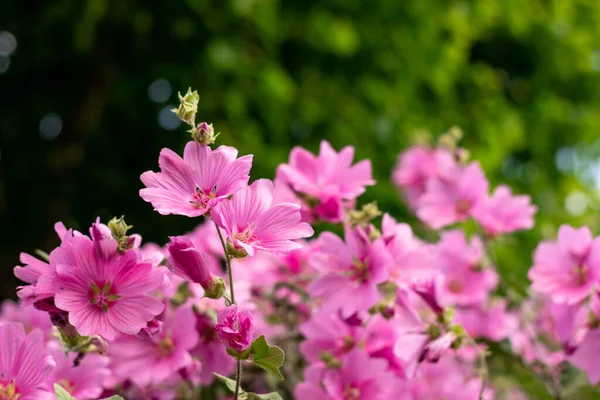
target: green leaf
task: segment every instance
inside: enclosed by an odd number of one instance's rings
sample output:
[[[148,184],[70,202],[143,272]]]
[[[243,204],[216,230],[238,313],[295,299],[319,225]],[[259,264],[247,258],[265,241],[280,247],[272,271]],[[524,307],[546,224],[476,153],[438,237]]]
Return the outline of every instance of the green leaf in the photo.
[[[253,363],[271,374],[280,380],[285,380],[279,369],[283,364],[285,358],[285,354],[281,348],[269,345],[264,335],[262,335],[254,340],[251,346],[253,355]]]
[[[113,396],[106,398],[100,400],[125,400],[124,398],[118,395],[113,395]]]
[[[258,394],[250,392],[247,392],[240,388],[240,392],[239,399],[242,400],[283,400],[281,396],[276,392],[265,394]],[[235,392],[235,388],[236,384],[235,380],[226,377],[216,373],[214,374],[217,378],[224,382],[228,389],[233,393]]]
[[[272,392],[267,394],[245,393],[245,398],[244,395],[243,395],[239,397],[243,400],[283,400],[281,396],[276,392]]]
[[[57,400],[77,400],[69,394],[63,387],[56,383],[54,385],[54,389],[56,397]]]

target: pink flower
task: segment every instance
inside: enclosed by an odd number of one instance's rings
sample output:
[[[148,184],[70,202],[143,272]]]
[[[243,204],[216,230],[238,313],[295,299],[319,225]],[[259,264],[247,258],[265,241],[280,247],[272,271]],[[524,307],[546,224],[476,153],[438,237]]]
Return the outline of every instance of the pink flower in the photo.
[[[254,255],[256,250],[265,250],[273,252],[287,252],[302,247],[293,240],[311,236],[313,232],[312,228],[306,223],[301,222],[300,206],[296,204],[286,203],[273,204],[273,185],[271,181],[265,179],[261,179],[254,182],[249,186],[237,192],[230,201],[222,202],[212,209],[211,216],[217,224],[224,230],[235,247],[245,250],[250,256]]]
[[[185,146],[183,159],[171,150],[166,148],[161,151],[159,159],[160,173],[148,171],[141,175],[141,180],[148,187],[140,190],[140,196],[146,201],[152,203],[156,211],[163,215],[174,214],[194,217],[206,214],[209,210],[221,201],[246,186],[252,162],[252,155],[243,156],[236,160],[237,150],[231,147],[221,146],[215,150],[192,141]]]
[[[50,342],[47,347],[48,352],[53,358],[56,363],[56,366],[50,375],[47,381],[51,388],[53,383],[57,383],[75,398],[79,400],[93,400],[99,398],[103,392],[103,384],[110,374],[108,367],[109,359],[106,357],[92,353],[85,354],[81,360],[76,364],[77,353],[71,352],[66,355],[60,345],[56,342]]]
[[[363,334],[363,329],[360,327],[355,327],[347,324],[341,319],[337,313],[321,313],[314,316],[309,320],[300,325],[300,331],[305,338],[300,344],[300,350],[309,362],[317,362],[325,352],[337,357],[349,352],[357,345]]]
[[[388,368],[388,363],[380,358],[372,358],[362,351],[357,349],[347,354],[342,360],[342,366],[338,369],[326,369],[324,364],[318,363],[309,366],[305,371],[305,377],[306,381],[296,386],[295,393],[296,398],[301,399],[326,400],[384,400],[395,398],[394,394],[396,387],[397,378]]]
[[[468,332],[471,337],[481,337],[496,341],[501,341],[507,338],[517,329],[518,322],[515,316],[506,311],[506,301],[502,299],[486,307],[478,307],[458,308],[456,311],[456,321]]]
[[[590,382],[595,385],[600,381],[600,362],[598,362],[598,354],[600,354],[600,329],[594,329],[588,333],[573,355],[571,355],[568,359],[574,366],[585,371]]]
[[[532,288],[538,292],[549,296],[556,302],[562,302],[572,304],[579,302],[588,296],[592,289],[596,287],[600,274],[600,238],[593,239],[590,230],[586,227],[576,229],[567,225],[562,225],[558,232],[558,238],[557,242],[547,241],[539,244],[534,255],[534,264],[528,275],[532,282]]]
[[[218,336],[226,347],[238,351],[244,351],[250,346],[254,337],[254,320],[250,311],[242,311],[238,312],[236,305],[232,305],[222,310],[218,313],[218,321],[215,327]]]
[[[280,165],[277,171],[277,179],[282,180],[296,191],[313,196],[321,200],[331,197],[348,200],[354,199],[365,192],[365,186],[375,185],[375,181],[372,179],[371,164],[370,160],[363,160],[352,166],[354,155],[354,150],[353,146],[347,146],[337,153],[326,140],[320,143],[320,152],[318,156],[300,147],[296,147],[291,151],[289,163]]]
[[[50,339],[51,335],[52,323],[48,314],[48,313],[38,310],[32,306],[22,306],[10,300],[4,300],[0,305],[0,325],[4,325],[10,323],[21,323],[27,333],[31,332],[34,329],[40,329],[44,334],[46,340]]]
[[[428,181],[425,193],[419,198],[416,208],[417,216],[433,228],[437,229],[466,219],[472,215],[472,211],[488,194],[489,184],[481,168],[477,162],[473,162],[464,168],[456,170],[449,175]]]
[[[15,266],[14,273],[17,278],[29,284],[29,285],[18,287],[18,295],[24,305],[30,305],[37,301],[46,299],[52,297],[54,293],[52,282],[55,276],[55,263],[61,259],[60,254],[64,253],[64,248],[68,248],[74,232],[66,229],[62,222],[57,222],[54,227],[57,234],[61,240],[61,246],[50,254],[50,263],[48,263],[25,253],[21,253],[20,260],[25,266]]]
[[[129,379],[142,388],[151,383],[157,384],[165,381],[182,369],[191,365],[193,360],[190,352],[199,342],[198,334],[195,329],[196,321],[191,307],[182,306],[166,312],[167,316],[164,321],[160,332],[144,340],[132,335],[119,335],[115,341],[110,344],[109,353],[113,373],[122,380]],[[206,368],[212,368],[208,364]]]
[[[26,335],[22,325],[13,323],[0,326],[0,398],[11,400],[54,400],[54,395],[45,384],[46,378],[54,366],[54,360],[46,354],[42,332],[36,329]]]
[[[388,278],[391,258],[385,247],[384,240],[378,239],[372,243],[361,228],[359,227],[354,230],[347,228],[345,232],[346,244],[337,236],[329,232],[322,233],[318,240],[318,248],[309,261],[311,267],[320,274],[308,287],[309,293],[313,296],[320,297],[323,301],[320,312],[329,312],[341,310],[342,317],[346,318],[358,311],[367,310],[377,303],[380,297],[377,286]]]
[[[149,263],[138,262],[135,252],[127,251],[122,254],[111,250],[105,245],[110,242],[116,250],[116,240],[104,240],[101,246],[82,235],[72,239],[72,264],[57,264],[57,276],[53,283],[56,291],[55,302],[57,307],[69,313],[69,321],[81,335],[100,335],[109,340],[113,340],[117,332],[134,334],[147,325],[152,318],[163,310],[163,303],[150,295],[163,283],[163,274]]]
[[[440,288],[440,297],[443,305],[475,305],[482,304],[488,297],[491,290],[497,285],[498,277],[495,271],[484,265],[484,249],[482,241],[477,237],[472,237],[470,244],[466,240],[464,232],[460,230],[453,230],[444,232],[438,245],[439,268],[443,275],[445,283]]]
[[[215,265],[215,258],[204,252],[196,248],[189,237],[185,236],[170,237],[171,241],[166,247],[170,254],[166,265],[172,272],[189,281],[199,283],[205,290],[208,297],[214,298],[224,290],[222,279],[212,274],[211,270],[217,269],[219,265]]]
[[[535,206],[531,205],[531,200],[530,196],[523,195],[519,196],[513,196],[509,187],[504,185],[500,185],[495,190],[492,196],[488,197],[477,203],[477,205],[473,210],[473,215],[481,224],[489,235],[495,236],[499,234],[508,233],[524,229],[531,229],[534,224],[534,216],[537,210]]]
[[[443,149],[432,149],[421,147],[413,147],[399,155],[396,167],[394,169],[392,179],[395,184],[402,190],[409,205],[414,208],[420,197],[426,190],[429,181],[445,175],[458,168],[455,160],[451,153]]]
[[[227,354],[225,348],[218,337],[214,322],[206,315],[200,313],[196,313],[196,331],[199,336],[199,343],[191,352],[194,357],[199,359],[203,366],[198,373],[198,378],[201,384],[209,386],[215,379],[213,372],[227,376],[233,371],[235,363],[232,357]]]

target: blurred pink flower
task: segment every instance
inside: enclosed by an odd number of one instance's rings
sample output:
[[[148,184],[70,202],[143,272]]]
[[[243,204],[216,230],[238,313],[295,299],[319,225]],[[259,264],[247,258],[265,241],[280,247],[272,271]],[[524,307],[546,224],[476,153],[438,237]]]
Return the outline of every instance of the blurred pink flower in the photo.
[[[577,229],[567,225],[563,225],[559,228],[557,241],[547,241],[539,244],[534,255],[534,264],[528,275],[532,282],[532,288],[536,291],[550,297],[556,302],[561,302],[573,304],[585,299],[597,285],[600,274],[600,238],[593,239],[590,230],[586,227]]]
[[[537,210],[535,206],[531,205],[531,200],[530,196],[524,195],[514,196],[508,186],[504,185],[500,185],[494,191],[492,196],[488,197],[477,203],[476,207],[472,211],[473,216],[484,228],[489,235],[493,236],[505,233],[510,233],[518,230],[531,229],[534,225],[534,216]]]

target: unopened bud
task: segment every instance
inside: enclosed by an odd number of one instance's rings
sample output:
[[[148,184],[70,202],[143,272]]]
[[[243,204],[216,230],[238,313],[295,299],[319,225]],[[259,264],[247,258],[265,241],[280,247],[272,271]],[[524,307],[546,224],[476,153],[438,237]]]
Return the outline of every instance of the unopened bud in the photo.
[[[197,142],[202,145],[206,146],[210,145],[214,143],[219,133],[215,134],[214,130],[213,125],[206,122],[203,122],[188,131],[192,134],[192,138]]]
[[[220,277],[213,275],[209,283],[208,287],[204,287],[205,297],[213,299],[218,299],[224,296],[226,290],[226,286],[224,280]]]
[[[195,126],[195,120],[199,98],[197,91],[192,91],[189,87],[187,93],[183,96],[179,93],[178,93],[180,104],[178,108],[170,110],[173,112],[184,122],[193,127]]]
[[[134,226],[127,225],[124,220],[124,216],[119,217],[118,219],[115,217],[108,222],[108,226],[111,231],[113,238],[118,240],[126,236],[128,230]]]
[[[366,226],[369,222],[382,214],[378,208],[376,202],[372,202],[362,206],[361,210],[354,210],[348,211],[348,217],[350,225],[354,227],[358,225],[362,226]]]
[[[160,332],[162,328],[162,322],[156,319],[152,319],[152,320],[148,322],[146,327],[142,328],[137,334],[136,336],[141,339],[144,340],[148,340],[153,336]]]

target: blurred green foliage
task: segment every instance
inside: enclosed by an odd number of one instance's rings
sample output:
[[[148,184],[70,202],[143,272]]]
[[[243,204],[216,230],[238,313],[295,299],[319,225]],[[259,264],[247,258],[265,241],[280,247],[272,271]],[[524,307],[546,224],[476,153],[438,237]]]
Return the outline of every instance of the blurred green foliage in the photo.
[[[166,2],[89,0],[40,2],[4,1],[0,29],[11,32],[19,42],[8,70],[0,75],[0,259],[2,268],[0,293],[13,297],[16,281],[11,276],[19,251],[48,250],[57,243],[51,225],[58,220],[84,230],[98,214],[103,220],[123,214],[146,239],[164,243],[168,236],[190,229],[195,222],[182,217],[162,217],[138,197],[141,172],[157,168],[157,156],[162,146],[181,151],[188,138],[183,129],[168,132],[156,122],[161,108],[177,103],[176,91],[192,86],[201,93],[199,119],[213,122],[221,143],[236,146],[242,154],[255,153],[253,178],[274,176],[274,170],[295,144],[317,151],[319,141],[325,138],[338,148],[348,144],[355,145],[358,159],[371,158],[379,185],[368,190],[363,202],[374,201],[400,219],[413,221],[388,178],[399,151],[427,137],[425,129],[437,134],[456,124],[466,132],[463,143],[480,162],[494,185],[506,181],[519,193],[530,193],[539,208],[536,229],[496,244],[495,256],[504,278],[521,293],[527,286],[526,274],[537,240],[553,235],[559,223],[588,224],[597,232],[596,193],[592,189],[593,163],[599,154],[600,120],[600,3],[594,0],[474,0],[470,1],[380,0],[193,0]],[[48,142],[38,134],[40,121],[47,113],[58,113],[64,123],[57,139]],[[147,95],[149,85],[159,77],[168,80],[175,90],[165,104],[154,104]],[[587,211],[576,217],[565,213],[565,197],[573,191],[583,191],[578,198],[588,202]],[[573,148],[577,157],[563,151],[563,173],[554,164],[560,148]]]

